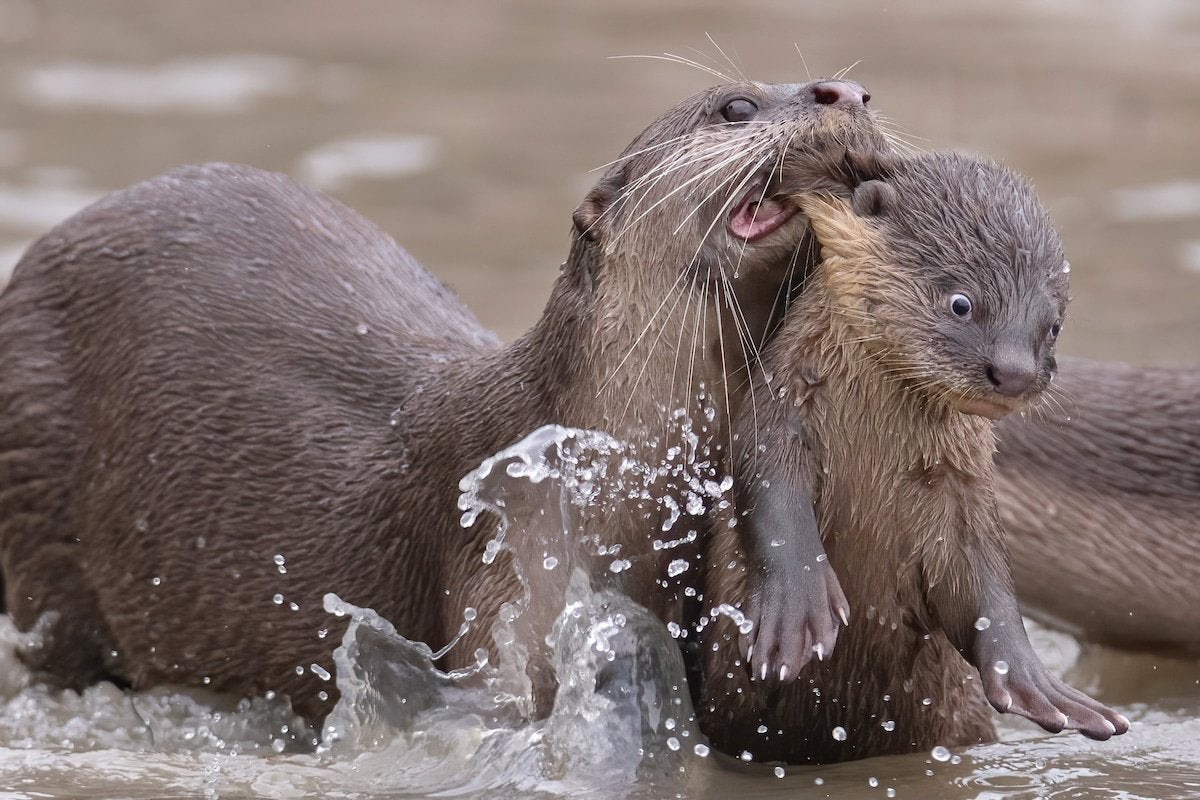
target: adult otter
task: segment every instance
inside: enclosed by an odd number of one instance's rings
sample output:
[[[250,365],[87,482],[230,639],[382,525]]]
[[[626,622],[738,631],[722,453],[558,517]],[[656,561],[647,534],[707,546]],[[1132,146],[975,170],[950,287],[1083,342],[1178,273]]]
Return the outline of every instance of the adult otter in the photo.
[[[28,249],[0,300],[0,560],[8,609],[23,631],[42,619],[43,644],[24,657],[53,681],[76,688],[107,676],[140,687],[166,682],[207,686],[225,692],[287,692],[298,712],[318,720],[334,702],[330,654],[338,636],[318,632],[338,622],[320,609],[325,591],[378,611],[407,636],[439,646],[456,634],[466,608],[476,609],[476,624],[441,663],[451,668],[474,662],[501,604],[521,591],[511,569],[480,563],[496,521],[486,517],[463,532],[455,508],[458,479],[487,456],[547,422],[603,429],[627,441],[650,441],[641,456],[653,463],[683,435],[664,433],[669,409],[718,412],[697,436],[715,474],[724,467],[725,419],[737,411],[750,346],[765,334],[786,272],[807,257],[804,223],[781,197],[797,190],[836,189],[826,171],[847,147],[884,148],[860,86],[843,80],[799,85],[729,84],[700,93],[669,111],[632,142],[576,210],[570,252],[539,323],[505,348],[456,299],[383,233],[342,205],[276,175],[236,166],[188,167],[114,193],[57,227]],[[658,586],[668,554],[649,552],[661,509],[631,509],[604,522],[607,538],[642,556],[621,577],[629,595],[666,619],[682,600]],[[543,639],[560,608],[543,604],[522,616],[538,705],[544,711],[553,690]]]
[[[1027,183],[1009,170],[957,156],[935,155],[884,166],[886,181],[870,180],[857,187],[851,200],[812,198],[801,201],[823,250],[822,260],[762,356],[765,374],[775,376],[775,401],[759,407],[757,423],[742,416],[740,427],[756,424],[768,448],[747,448],[742,460],[756,476],[745,524],[712,534],[706,603],[747,602],[760,628],[777,629],[813,613],[835,620],[822,542],[855,616],[831,651],[815,641],[816,660],[807,660],[805,637],[757,638],[750,658],[757,680],[737,657],[737,630],[725,616],[708,628],[701,724],[719,747],[749,750],[758,759],[824,762],[990,740],[995,734],[985,696],[997,709],[1021,714],[1054,731],[1070,727],[1100,740],[1128,729],[1126,720],[1048,674],[1028,643],[1013,591],[994,494],[992,418],[1024,406],[1047,386],[1055,367],[1054,346],[1068,296],[1061,244]],[[820,529],[793,512],[810,487]],[[772,573],[761,569],[772,558],[784,562]]]
[[[1063,359],[1052,390],[1054,399],[1022,418],[1014,415],[998,425],[997,492],[1001,517],[1011,542],[1012,569],[1021,604],[1032,616],[1090,639],[1114,645],[1200,652],[1200,426],[1200,372],[1194,369],[1144,368],[1078,359]]]

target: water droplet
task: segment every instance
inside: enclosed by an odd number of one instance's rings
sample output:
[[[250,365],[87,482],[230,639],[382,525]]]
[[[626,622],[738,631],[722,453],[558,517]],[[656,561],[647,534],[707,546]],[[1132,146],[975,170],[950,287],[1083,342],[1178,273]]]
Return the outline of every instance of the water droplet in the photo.
[[[319,664],[312,663],[309,668],[311,672],[323,681],[327,681],[331,679],[331,674]]]
[[[704,744],[698,742],[693,748],[693,752],[700,757],[707,757],[710,752],[710,748]]]
[[[1064,262],[1062,269],[1063,274],[1069,274],[1071,271],[1071,266],[1068,262]]]
[[[682,631],[681,627],[676,623],[672,621],[667,623],[667,627],[668,631],[672,637],[677,639],[681,637]]]
[[[774,769],[774,773],[777,778],[784,778],[786,774],[785,769],[781,766],[776,766]]]
[[[949,760],[951,756],[951,754],[949,750],[943,746],[935,746],[931,751],[931,755],[934,760],[940,762],[945,762]]]
[[[151,580],[152,585],[157,586],[161,585],[161,578],[158,576],[154,576]]]
[[[896,795],[896,791],[893,787],[888,787],[885,793],[887,798],[894,798]]]
[[[277,605],[282,605],[284,598],[282,594],[276,593],[272,598],[273,603]]]
[[[1009,670],[1009,666],[1007,662],[1003,660],[998,660],[993,665],[993,670],[998,674],[1003,675],[1007,674]]]
[[[328,691],[322,690],[318,692],[318,697],[321,701],[325,701],[329,699]]]
[[[276,753],[281,753],[285,750],[286,745],[285,741],[281,739],[273,739],[271,745],[272,750]]]
[[[397,408],[389,415],[389,424],[392,428],[398,426],[403,417],[403,412],[402,408]]]
[[[932,699],[929,697],[924,697],[921,702],[925,706],[930,706],[932,703]]]
[[[875,776],[868,777],[868,785],[873,788],[878,787],[879,782]]]
[[[894,720],[887,720],[882,723],[881,727],[886,731],[891,732],[895,730],[896,724]]]
[[[631,567],[631,561],[624,559],[617,559],[610,563],[609,568],[612,573],[619,573]]]
[[[981,631],[987,630],[991,624],[991,620],[985,616],[981,616],[975,621],[974,626],[976,630]]]
[[[360,336],[366,336],[369,332],[369,327],[365,323],[361,323],[355,329],[356,333]]]
[[[749,751],[743,751],[740,755],[740,759],[745,762],[750,762],[753,758],[753,754]]]
[[[676,577],[686,571],[690,565],[688,561],[684,559],[675,559],[668,564],[667,573],[669,577]]]
[[[136,531],[143,533],[147,532],[149,528],[148,520],[146,516],[138,516],[135,520],[134,524]]]
[[[463,614],[463,619],[469,622],[475,620],[477,616],[477,610],[473,607],[465,607]]]
[[[303,666],[298,665],[294,668],[295,674],[299,675],[303,675],[305,670]]]
[[[667,739],[667,745],[669,749],[673,751],[677,751],[680,749],[681,745],[678,739],[672,736]]]
[[[814,784],[819,786],[824,784],[824,779],[819,777],[818,777],[814,779]]]
[[[832,735],[835,740],[840,741],[845,741],[847,738],[847,732],[842,726],[837,726],[832,729]]]
[[[323,628],[318,630],[317,635],[320,640],[326,638],[329,632],[327,628]]]
[[[294,612],[299,611],[300,607],[296,602],[289,602],[289,609]]]

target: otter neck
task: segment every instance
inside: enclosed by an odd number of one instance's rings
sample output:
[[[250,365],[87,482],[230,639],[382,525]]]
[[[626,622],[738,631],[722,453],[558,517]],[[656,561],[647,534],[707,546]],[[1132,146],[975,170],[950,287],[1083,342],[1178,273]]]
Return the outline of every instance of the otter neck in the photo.
[[[600,430],[636,443],[668,434],[669,421],[680,408],[694,421],[702,421],[706,408],[712,407],[710,433],[723,426],[726,404],[718,337],[714,325],[721,324],[724,338],[736,340],[736,329],[730,320],[716,322],[715,303],[682,264],[673,270],[667,263],[636,261],[621,252],[601,252],[602,245],[577,236],[540,320],[515,346],[545,380],[540,388],[541,402],[557,423]]]

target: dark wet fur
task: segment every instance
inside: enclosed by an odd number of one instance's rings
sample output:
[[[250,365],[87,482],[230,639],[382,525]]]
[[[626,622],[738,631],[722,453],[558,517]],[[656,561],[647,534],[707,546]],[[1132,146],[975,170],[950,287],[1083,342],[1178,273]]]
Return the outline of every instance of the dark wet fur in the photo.
[[[1146,368],[1072,358],[1062,360],[1048,400],[1024,417],[1010,415],[998,424],[997,489],[1001,517],[1009,537],[1013,572],[1021,605],[1031,616],[1094,641],[1126,647],[1200,653],[1200,441],[1200,371],[1194,368]]]

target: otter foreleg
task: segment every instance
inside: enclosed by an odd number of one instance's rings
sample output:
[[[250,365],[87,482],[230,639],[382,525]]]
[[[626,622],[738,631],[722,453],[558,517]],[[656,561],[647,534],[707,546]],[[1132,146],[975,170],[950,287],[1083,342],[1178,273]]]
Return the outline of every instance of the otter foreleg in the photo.
[[[985,535],[965,540],[945,574],[966,575],[967,580],[940,580],[927,586],[927,601],[934,616],[950,640],[968,662],[978,670],[986,698],[997,711],[1024,716],[1052,733],[1071,728],[1092,739],[1104,740],[1129,730],[1127,718],[1061,681],[1045,667],[1030,644],[1016,600],[1010,570],[997,521]]]

